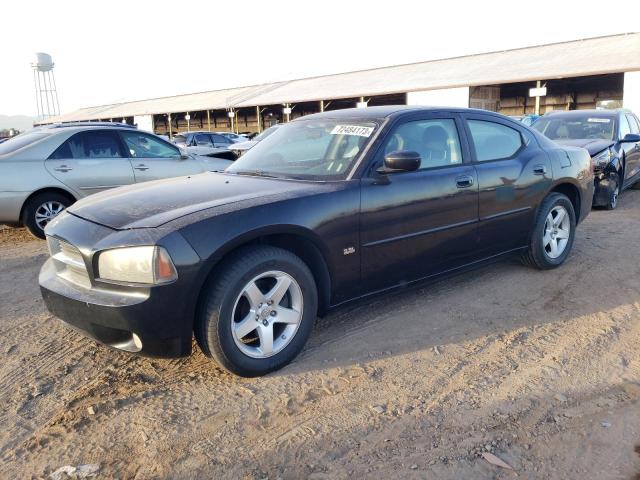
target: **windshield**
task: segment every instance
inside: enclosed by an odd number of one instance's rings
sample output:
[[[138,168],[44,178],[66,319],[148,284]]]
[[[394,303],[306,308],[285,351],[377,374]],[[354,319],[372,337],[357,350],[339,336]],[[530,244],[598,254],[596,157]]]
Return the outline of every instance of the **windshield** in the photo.
[[[279,128],[266,139],[260,142],[225,170],[230,173],[318,180],[344,179],[376,129],[377,125],[369,122],[326,119],[316,119],[312,120],[301,120],[284,125]]]
[[[268,128],[258,135],[253,138],[254,141],[258,142],[265,139],[266,138],[275,132],[283,124],[278,124]]]
[[[583,115],[556,115],[540,118],[531,126],[552,140],[571,139],[595,139],[612,140],[614,136],[614,120],[611,116],[607,116],[590,113],[586,113]]]
[[[51,134],[44,132],[26,132],[28,133],[23,133],[11,138],[8,140],[0,144],[0,155],[4,155],[10,153],[12,153],[19,149],[44,138]]]

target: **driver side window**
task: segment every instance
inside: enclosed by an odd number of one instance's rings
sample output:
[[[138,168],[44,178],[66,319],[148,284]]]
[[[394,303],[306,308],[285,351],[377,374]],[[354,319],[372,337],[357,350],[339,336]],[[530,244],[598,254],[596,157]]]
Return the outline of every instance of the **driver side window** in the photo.
[[[420,154],[421,160],[420,170],[454,165],[462,163],[462,156],[460,142],[454,119],[430,119],[409,122],[398,125],[387,138],[382,150],[382,157],[376,162],[377,166],[381,166],[387,154],[396,151],[414,151]]]
[[[121,131],[120,133],[132,158],[171,158],[175,159],[180,157],[180,151],[176,148],[161,140],[150,135],[137,131]]]

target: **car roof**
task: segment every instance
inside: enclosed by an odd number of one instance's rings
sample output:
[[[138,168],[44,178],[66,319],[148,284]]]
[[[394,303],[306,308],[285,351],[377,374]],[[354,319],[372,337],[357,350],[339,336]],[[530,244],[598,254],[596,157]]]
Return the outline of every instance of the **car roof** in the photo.
[[[509,118],[497,113],[486,110],[457,107],[423,106],[397,105],[390,105],[386,106],[376,106],[364,108],[353,108],[327,111],[304,116],[293,121],[298,121],[302,119],[316,118],[353,119],[381,119],[403,113],[420,112],[438,112],[459,113],[463,112],[470,113],[479,113],[504,118]]]
[[[544,114],[544,117],[553,116],[575,116],[594,115],[614,117],[621,113],[632,113],[630,110],[621,108],[619,109],[592,109],[570,110],[553,110]]]

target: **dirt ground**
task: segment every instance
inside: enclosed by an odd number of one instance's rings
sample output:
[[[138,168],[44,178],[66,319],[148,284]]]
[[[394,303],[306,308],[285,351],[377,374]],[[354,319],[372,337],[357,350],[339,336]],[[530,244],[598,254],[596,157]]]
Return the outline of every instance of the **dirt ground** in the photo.
[[[293,365],[261,379],[240,379],[221,372],[197,350],[190,358],[175,360],[143,359],[105,348],[69,329],[46,312],[37,288],[37,273],[46,256],[46,245],[19,231],[0,231],[0,478],[44,478],[63,465],[99,464],[98,478],[187,478],[310,479],[401,478],[472,479],[635,479],[640,472],[640,403],[640,191],[625,192],[617,211],[594,211],[580,229],[569,261],[556,271],[540,272],[523,267],[515,260],[508,260],[426,286],[356,305],[320,320],[307,347]],[[489,450],[513,467],[516,473],[492,465],[479,455]]]

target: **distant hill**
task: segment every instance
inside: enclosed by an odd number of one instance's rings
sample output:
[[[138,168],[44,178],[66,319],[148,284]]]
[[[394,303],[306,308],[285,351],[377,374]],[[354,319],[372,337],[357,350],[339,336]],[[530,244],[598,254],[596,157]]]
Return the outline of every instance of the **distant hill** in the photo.
[[[5,115],[0,115],[0,130],[12,128],[15,128],[21,131],[29,130],[29,129],[33,128],[33,123],[37,118],[23,115],[15,115],[11,116]]]

